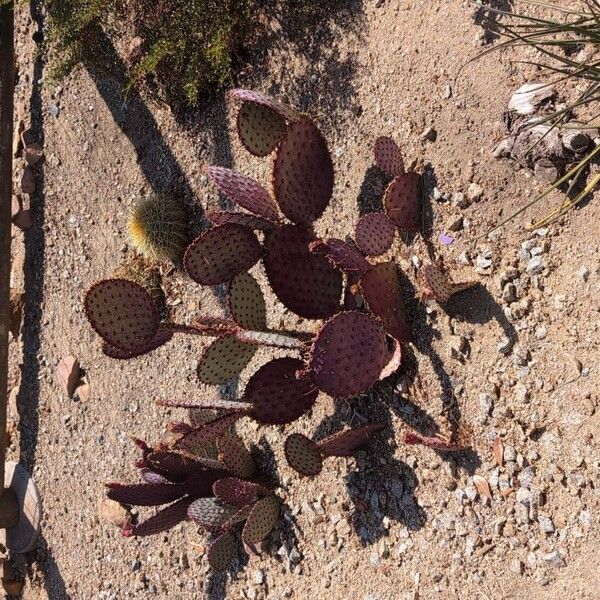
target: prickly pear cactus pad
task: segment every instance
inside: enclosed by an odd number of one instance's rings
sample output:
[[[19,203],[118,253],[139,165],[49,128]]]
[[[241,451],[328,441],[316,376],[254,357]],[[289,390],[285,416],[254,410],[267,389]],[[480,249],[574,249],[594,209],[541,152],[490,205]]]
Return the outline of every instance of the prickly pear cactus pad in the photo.
[[[376,424],[354,428],[349,430],[338,432],[326,438],[317,444],[323,454],[331,456],[350,456],[359,449],[365,446],[369,441],[372,435],[384,429],[386,425]]]
[[[278,114],[288,121],[295,121],[299,119],[301,115],[294,109],[282,103],[268,95],[257,91],[237,88],[230,91],[232,97],[245,103],[250,103],[262,106]]]
[[[235,506],[228,504],[217,498],[211,497],[199,498],[192,502],[188,509],[188,517],[193,520],[199,525],[210,532],[218,532],[222,527],[238,510]]]
[[[284,449],[287,462],[293,469],[306,476],[316,476],[321,472],[323,464],[323,460],[321,452],[316,443],[311,440],[303,434],[296,433],[291,435],[286,439]]]
[[[288,357],[273,360],[261,367],[250,379],[245,391],[245,398],[254,405],[254,417],[258,422],[270,424],[282,424],[289,423],[300,417],[312,407],[318,395],[317,389],[306,379],[298,379],[296,373],[305,366],[300,360]]]
[[[126,352],[135,353],[150,346],[158,331],[159,325],[159,317],[158,310],[151,296],[142,286],[125,279],[111,279],[97,282],[86,294],[84,304],[87,317],[94,330],[111,346]]]
[[[373,151],[375,164],[385,172],[394,177],[401,176],[404,172],[404,164],[402,155],[396,143],[389,137],[383,136],[378,138],[375,142]]]
[[[208,561],[213,570],[219,572],[227,570],[231,564],[232,561],[235,554],[235,537],[229,532],[225,532],[215,539],[209,547],[207,555]]]
[[[277,522],[280,512],[280,504],[275,496],[269,495],[256,502],[247,517],[242,533],[242,539],[245,544],[252,545],[259,543],[269,534]]]
[[[202,383],[210,385],[221,385],[236,377],[248,364],[256,352],[256,347],[238,340],[234,334],[229,334],[221,337],[212,342],[204,352],[199,362],[197,369],[198,378]]]
[[[184,258],[184,267],[191,278],[196,282],[202,285],[214,285],[229,282],[238,274],[251,268],[260,258],[262,254],[262,248],[253,230],[231,223],[212,228],[199,236],[188,246]]]
[[[375,264],[360,280],[360,287],[361,293],[370,311],[382,320],[387,333],[400,342],[409,342],[412,338],[411,329],[408,322],[397,267],[393,261]]]
[[[388,356],[388,348],[384,329],[380,322],[370,315],[354,311],[340,313],[328,321],[320,331],[313,345],[311,357],[308,368],[308,373],[317,387],[329,395],[342,398],[358,395],[368,390],[378,379]]]
[[[228,503],[238,507],[242,507],[257,500],[260,488],[258,484],[240,479],[231,477],[227,477],[216,481],[213,485],[213,490],[214,496]]]
[[[111,358],[119,360],[125,360],[135,358],[148,353],[156,349],[170,341],[173,336],[173,332],[166,329],[159,329],[154,338],[145,346],[132,351],[126,351],[115,347],[104,341],[102,349],[105,355]]]
[[[266,307],[264,297],[259,285],[252,275],[246,272],[237,275],[232,281],[229,287],[229,305],[232,317],[240,326],[246,329],[256,331],[260,331],[266,329]]]
[[[240,437],[234,431],[227,431],[217,438],[216,442],[219,459],[234,476],[241,478],[249,478],[255,473],[256,467],[253,459]]]
[[[215,166],[209,166],[206,170],[209,179],[215,184],[217,188],[231,200],[255,215],[273,221],[278,221],[279,217],[279,213],[276,204],[267,191],[257,182],[253,179],[226,168]]]
[[[226,211],[209,211],[206,215],[207,219],[216,226],[223,225],[231,223],[240,225],[249,229],[270,232],[275,228],[275,224],[271,221],[248,213],[233,211]]]
[[[325,140],[317,127],[310,119],[303,117],[299,121],[292,123],[276,154],[273,171],[273,187],[276,200],[282,212],[294,223],[298,225],[309,226],[322,215],[332,196],[334,180],[333,164]]]
[[[141,537],[153,535],[164,532],[172,528],[181,522],[187,519],[187,512],[193,499],[185,497],[170,505],[161,509],[155,514],[139,524],[130,529],[125,529],[122,534],[127,537],[133,536],[137,537]]]
[[[370,213],[364,215],[358,220],[355,231],[356,244],[362,253],[368,256],[378,256],[388,251],[391,247],[394,241],[396,227],[394,223],[388,216],[383,213]]]
[[[290,310],[301,317],[315,319],[326,318],[334,314],[339,309],[343,280],[342,273],[335,269],[325,257],[310,252],[309,245],[313,240],[310,234],[301,228],[291,225],[285,225],[269,235],[266,241],[264,264],[268,280],[277,297]]]
[[[384,197],[384,206],[386,214],[395,224],[400,230],[412,232],[419,229],[421,222],[421,175],[411,172],[398,176],[391,182],[386,190]]]
[[[333,238],[329,238],[326,240],[316,240],[310,244],[310,248],[311,252],[321,255],[327,258],[333,266],[346,273],[353,275],[365,273],[371,266],[369,262],[349,243],[339,239]]]

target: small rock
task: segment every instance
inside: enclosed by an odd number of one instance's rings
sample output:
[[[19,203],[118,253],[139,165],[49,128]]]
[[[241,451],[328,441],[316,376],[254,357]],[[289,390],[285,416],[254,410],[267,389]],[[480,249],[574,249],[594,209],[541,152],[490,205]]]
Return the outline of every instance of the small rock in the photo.
[[[505,355],[509,354],[513,344],[512,340],[506,336],[504,336],[497,346],[497,349],[501,354]]]
[[[528,402],[529,398],[529,391],[526,386],[519,382],[515,388],[515,397],[519,402],[524,403]]]
[[[590,274],[590,270],[586,267],[582,267],[579,271],[579,275],[583,280],[583,281],[587,282],[588,279]]]
[[[528,350],[524,347],[520,345],[515,345],[513,353],[513,363],[517,366],[525,366],[528,364],[530,356]]]
[[[516,289],[515,285],[512,283],[508,283],[503,289],[502,293],[502,297],[505,302],[510,303],[515,302],[517,298]]]
[[[479,184],[475,183],[471,183],[467,190],[467,196],[470,202],[474,202],[479,201],[483,194],[483,188]]]
[[[259,585],[263,584],[265,579],[263,570],[258,569],[260,570],[255,571],[253,579],[255,584]]]
[[[531,258],[528,262],[526,268],[526,272],[531,275],[539,274],[543,272],[544,268],[542,257],[538,255]]]
[[[566,567],[566,564],[559,551],[555,550],[555,551],[541,555],[541,559],[543,560],[551,566],[558,568]]]
[[[127,509],[118,502],[107,498],[101,498],[98,502],[98,514],[100,518],[121,528],[124,529],[132,523],[132,515]]]
[[[540,526],[540,530],[544,533],[549,534],[555,532],[555,526],[553,521],[551,517],[547,516],[539,515],[538,518],[538,522]]]
[[[519,559],[515,559],[511,561],[511,571],[517,574],[522,574],[524,570],[524,566],[523,562]]]
[[[462,230],[464,225],[464,221],[462,215],[458,215],[453,217],[448,221],[447,226],[447,230],[455,232]]]
[[[465,194],[461,192],[457,192],[452,195],[452,204],[457,207],[463,209],[468,207],[469,206],[469,202],[465,196]]]
[[[427,141],[435,142],[437,138],[437,132],[434,127],[430,126],[424,129],[420,136],[422,138],[420,139],[429,140]]]
[[[486,270],[492,267],[493,263],[494,262],[490,259],[492,258],[487,258],[483,255],[479,255],[476,260],[476,268]]]
[[[517,454],[516,449],[512,446],[507,444],[504,448],[504,461],[509,462],[515,462],[517,458]]]

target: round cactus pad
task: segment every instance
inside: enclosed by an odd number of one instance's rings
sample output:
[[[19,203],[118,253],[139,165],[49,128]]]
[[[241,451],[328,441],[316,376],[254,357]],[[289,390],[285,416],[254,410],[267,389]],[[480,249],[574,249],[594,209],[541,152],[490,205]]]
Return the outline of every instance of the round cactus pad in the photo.
[[[239,412],[226,414],[198,428],[195,428],[183,435],[173,446],[174,450],[194,455],[198,447],[203,447],[208,443],[213,441],[228,429],[234,425],[241,416]]]
[[[228,504],[217,498],[211,497],[207,497],[197,499],[191,503],[188,509],[188,517],[193,520],[199,525],[211,532],[215,532],[220,530],[223,524],[227,522],[237,511],[237,507]]]
[[[397,267],[394,262],[383,262],[373,266],[360,280],[360,289],[363,297],[369,309],[373,314],[381,319],[388,334],[400,342],[407,342],[412,339],[411,330],[407,318]]]
[[[207,175],[220,191],[224,194],[231,200],[252,213],[260,217],[273,221],[277,221],[279,217],[277,206],[266,189],[255,180],[227,168],[215,166],[209,166],[206,170]]]
[[[265,106],[250,102],[243,102],[238,113],[237,122],[238,135],[243,146],[252,154],[256,156],[267,156],[275,150],[285,136],[287,129],[287,124],[284,117]]]
[[[358,248],[367,256],[378,256],[388,251],[391,247],[394,241],[396,227],[393,221],[385,214],[377,212],[363,215],[358,221],[355,230],[355,237]]]
[[[256,347],[238,340],[234,334],[228,334],[213,341],[205,351],[198,365],[197,374],[200,381],[208,385],[218,385],[223,384],[235,377],[246,367],[256,352]]]
[[[94,330],[111,346],[126,352],[135,353],[150,346],[159,329],[159,315],[158,310],[150,294],[141,286],[126,279],[108,279],[97,283],[87,292],[84,304],[87,317]]]
[[[315,402],[318,392],[307,379],[298,379],[295,373],[304,367],[303,361],[293,358],[287,357],[273,360],[265,364],[250,378],[245,391],[245,399],[254,404],[254,418],[261,423],[274,424],[283,424],[292,422],[311,408]]]
[[[261,542],[271,531],[277,522],[280,512],[280,506],[279,502],[275,496],[269,495],[256,502],[248,516],[242,532],[242,539],[244,543],[251,545]]]
[[[149,353],[170,341],[173,335],[173,331],[159,328],[153,340],[146,346],[133,351],[126,351],[115,347],[105,342],[103,344],[102,350],[105,355],[113,359],[124,360],[135,358]]]
[[[235,554],[235,537],[229,532],[225,532],[214,540],[208,549],[207,555],[209,564],[212,569],[217,572],[226,571],[230,566]]]
[[[417,231],[421,222],[421,176],[413,171],[396,177],[389,185],[384,196],[384,203],[385,211],[388,216],[396,225],[400,229],[406,231]]]
[[[356,451],[366,445],[373,434],[385,428],[385,425],[376,424],[378,425],[368,425],[344,431],[338,432],[326,438],[317,444],[322,454],[333,456],[350,456]]]
[[[184,268],[193,280],[202,285],[214,285],[229,282],[239,273],[250,269],[260,258],[262,254],[262,248],[256,236],[252,230],[239,225],[230,223],[212,228],[199,236],[188,246],[184,258]]]
[[[271,221],[248,213],[224,210],[224,211],[216,210],[218,211],[211,211],[206,214],[207,219],[216,226],[232,223],[254,230],[258,230],[266,232],[270,232],[275,228],[275,224]]]
[[[310,252],[309,245],[313,240],[309,233],[298,227],[286,224],[267,237],[264,264],[268,280],[277,297],[290,310],[301,317],[315,319],[326,318],[334,314],[339,308],[343,279],[341,272],[337,271],[325,257]]]
[[[213,485],[213,492],[215,496],[228,503],[240,507],[242,507],[257,500],[260,486],[256,483],[232,477],[227,477],[216,481]]]
[[[320,331],[314,343],[309,368],[310,376],[319,389],[334,397],[351,397],[365,392],[377,381],[388,357],[388,353],[385,332],[380,322],[370,315],[354,311],[340,313],[328,321]]]
[[[334,180],[334,168],[325,140],[316,125],[307,118],[302,117],[299,121],[292,123],[276,154],[273,171],[273,187],[276,200],[282,212],[293,222],[299,225],[309,226],[322,215],[332,196]]]
[[[317,444],[302,434],[294,433],[289,436],[286,440],[284,449],[287,462],[293,469],[306,476],[315,476],[319,474],[322,468],[322,456]]]
[[[232,281],[229,287],[229,303],[231,314],[237,324],[246,329],[256,331],[263,331],[266,327],[266,307],[264,297],[261,289],[255,278],[246,271],[237,275]]]
[[[396,177],[404,174],[404,165],[402,155],[396,143],[390,137],[382,136],[375,141],[374,148],[374,156],[375,164],[381,169],[390,175]]]

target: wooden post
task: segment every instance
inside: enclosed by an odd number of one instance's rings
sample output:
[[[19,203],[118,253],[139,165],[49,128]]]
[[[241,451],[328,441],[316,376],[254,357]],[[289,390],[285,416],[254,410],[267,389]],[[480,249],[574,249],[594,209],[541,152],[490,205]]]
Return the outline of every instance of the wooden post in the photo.
[[[6,528],[14,526],[18,522],[19,510],[15,494],[9,489],[5,489],[6,432],[8,395],[8,342],[10,298],[11,248],[12,161],[15,67],[14,34],[14,6],[12,1],[4,3],[0,6],[0,492],[0,528]]]

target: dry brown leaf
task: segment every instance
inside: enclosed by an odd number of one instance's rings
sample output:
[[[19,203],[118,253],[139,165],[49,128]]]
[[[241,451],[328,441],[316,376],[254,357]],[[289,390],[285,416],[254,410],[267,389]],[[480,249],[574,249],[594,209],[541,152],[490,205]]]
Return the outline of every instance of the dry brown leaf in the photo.
[[[80,373],[80,368],[79,361],[71,355],[62,359],[59,363],[57,369],[57,374],[59,382],[64,393],[69,397],[70,397],[74,394]]]
[[[24,231],[29,229],[32,224],[31,211],[27,209],[28,210],[23,210],[19,211],[16,215],[14,215],[12,219],[12,223],[19,228]]]
[[[492,495],[490,485],[486,479],[479,475],[473,475],[473,483],[480,494],[492,500]]]
[[[13,217],[21,211],[21,200],[19,196],[17,195],[13,195],[11,201],[11,217]]]
[[[504,450],[503,443],[499,436],[494,439],[493,445],[493,453],[496,464],[500,467],[503,465],[503,454]]]
[[[501,491],[502,496],[505,498],[512,494],[514,491],[515,493],[515,489],[511,487],[507,488],[502,488]]]

